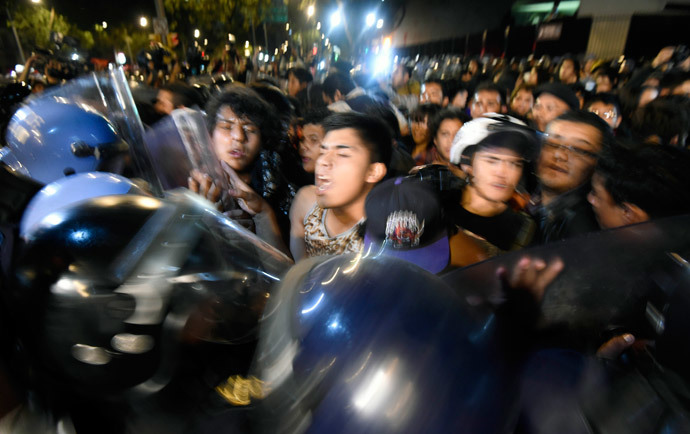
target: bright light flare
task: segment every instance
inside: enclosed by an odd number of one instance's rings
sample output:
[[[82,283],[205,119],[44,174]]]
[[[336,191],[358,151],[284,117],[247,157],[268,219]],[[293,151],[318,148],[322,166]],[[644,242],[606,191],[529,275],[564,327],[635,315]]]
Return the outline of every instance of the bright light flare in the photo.
[[[140,17],[139,23],[141,27],[147,27],[148,25],[148,20],[147,18],[142,16],[143,17]]]
[[[376,17],[374,13],[373,12],[366,15],[365,22],[367,27],[371,27],[375,24],[376,20]]]
[[[384,23],[383,19],[379,19],[376,23],[376,27],[377,29],[381,29],[382,28]]]
[[[310,5],[307,9],[307,16],[311,18],[314,15],[315,11],[315,7],[314,5]]]
[[[339,26],[342,20],[341,10],[337,10],[331,14],[330,21],[331,19],[331,27],[335,27]]]

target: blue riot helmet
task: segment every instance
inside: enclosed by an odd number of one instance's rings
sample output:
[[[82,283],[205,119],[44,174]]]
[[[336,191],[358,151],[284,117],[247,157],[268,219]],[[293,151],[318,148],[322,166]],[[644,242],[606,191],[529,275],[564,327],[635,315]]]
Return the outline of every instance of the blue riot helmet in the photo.
[[[25,236],[36,231],[36,226],[45,221],[47,216],[76,203],[98,197],[131,194],[147,195],[137,185],[128,179],[116,174],[101,172],[88,172],[90,173],[77,174],[65,177],[43,187],[30,202],[25,210],[20,223],[20,236]]]
[[[266,311],[255,371],[262,384],[260,393],[250,388],[250,398],[263,397],[259,404],[262,414],[257,416],[260,432],[305,433],[339,433],[502,432],[509,420],[511,388],[504,375],[511,370],[496,358],[497,351],[491,323],[476,322],[462,299],[437,277],[408,262],[389,256],[370,257],[343,255],[337,257],[312,259],[298,263],[286,276],[272,296]]]
[[[253,353],[259,321],[273,284],[281,277],[292,261],[222,215],[206,201],[189,192],[175,191],[163,199],[137,193],[132,185],[118,177],[103,180],[106,174],[74,175],[45,187],[30,206],[22,226],[22,241],[15,256],[8,285],[0,295],[9,312],[18,343],[16,347],[26,370],[26,388],[48,401],[47,408],[79,413],[79,418],[98,418],[93,406],[107,405],[112,398],[131,411],[145,400],[148,404],[170,383],[195,393],[175,395],[174,400],[194,400],[198,393],[212,394],[213,386],[188,373],[208,378],[211,362],[219,366],[217,382],[231,374],[246,375]],[[77,193],[90,182],[97,184],[96,193]],[[70,192],[82,196],[69,203]],[[111,194],[127,188],[129,194]],[[196,403],[187,403],[182,407],[193,409]]]
[[[8,126],[7,135],[7,148],[2,155],[2,162],[19,172],[45,184],[59,179],[69,174],[108,169],[107,165],[113,162],[114,158],[128,153],[128,145],[119,138],[112,124],[101,114],[87,105],[69,102],[63,98],[52,98],[48,100],[38,100],[22,107],[14,114]]]

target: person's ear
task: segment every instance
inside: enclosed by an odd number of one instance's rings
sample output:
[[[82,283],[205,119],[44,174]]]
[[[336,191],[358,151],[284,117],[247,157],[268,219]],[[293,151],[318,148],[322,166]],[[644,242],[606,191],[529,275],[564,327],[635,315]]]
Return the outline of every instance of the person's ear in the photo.
[[[368,172],[366,176],[366,182],[369,183],[375,184],[381,181],[385,176],[387,172],[387,169],[384,163],[377,162],[370,164]]]
[[[646,212],[636,205],[626,202],[621,205],[623,212],[623,217],[627,224],[632,224],[641,223],[650,220],[649,216]]]
[[[504,105],[501,105],[501,114],[503,114],[507,113],[508,109],[506,105],[502,104]]]
[[[342,94],[339,90],[336,89],[333,100],[336,102],[341,100],[344,99],[344,98]]]
[[[442,107],[447,107],[449,103],[449,99],[448,97],[444,97],[442,101]]]

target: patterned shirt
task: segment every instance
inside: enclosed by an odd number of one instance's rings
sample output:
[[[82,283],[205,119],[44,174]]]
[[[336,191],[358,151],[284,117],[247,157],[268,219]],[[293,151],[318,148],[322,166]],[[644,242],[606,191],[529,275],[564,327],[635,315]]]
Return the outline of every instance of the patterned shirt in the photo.
[[[304,222],[306,253],[307,257],[326,255],[332,255],[346,253],[355,253],[361,251],[363,244],[363,240],[360,229],[365,219],[364,218],[348,230],[334,237],[330,237],[326,229],[325,221],[327,210],[320,207],[315,203],[311,210],[305,217]]]

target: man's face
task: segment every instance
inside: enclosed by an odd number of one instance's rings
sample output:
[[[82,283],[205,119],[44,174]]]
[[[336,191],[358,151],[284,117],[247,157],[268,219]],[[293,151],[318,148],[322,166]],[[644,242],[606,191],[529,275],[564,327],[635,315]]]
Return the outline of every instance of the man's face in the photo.
[[[615,203],[611,195],[605,187],[605,181],[603,177],[596,172],[592,177],[592,189],[588,195],[588,199],[596,216],[598,223],[602,229],[613,228],[623,226],[627,224],[625,217],[625,211],[623,207]]]
[[[443,90],[440,84],[436,83],[425,83],[422,87],[422,93],[419,100],[423,103],[432,103],[442,105],[444,97],[443,96]]]
[[[475,193],[484,199],[491,202],[504,203],[508,201],[512,196],[516,187],[519,182],[522,175],[524,160],[512,150],[501,148],[489,148],[477,151],[474,156],[472,161],[471,176],[471,187]]]
[[[156,112],[162,115],[169,115],[175,109],[173,101],[173,96],[172,92],[165,90],[159,90],[155,101],[154,108]]]
[[[306,83],[302,84],[292,72],[288,76],[288,94],[294,98],[300,91],[306,87]]]
[[[239,117],[227,106],[222,106],[217,115],[215,127],[213,131],[212,138],[214,150],[219,160],[223,161],[228,164],[231,168],[238,172],[245,172],[255,160],[261,148],[261,134],[259,128],[247,118]]]
[[[588,182],[601,149],[601,135],[598,129],[590,125],[567,121],[557,120],[550,123],[546,131],[548,135],[543,144],[537,168],[537,175],[543,187],[548,189],[557,194],[563,194]]]
[[[451,118],[443,120],[439,126],[438,130],[435,137],[435,142],[436,148],[441,157],[446,161],[450,161],[450,152],[453,140],[456,134],[464,123],[458,119]]]
[[[526,116],[532,108],[534,102],[534,98],[532,92],[527,90],[519,90],[511,102],[511,109],[517,114],[521,116]]]
[[[595,80],[596,84],[596,93],[611,92],[613,85],[608,75],[601,74],[596,76]]]
[[[543,132],[545,129],[547,124],[557,117],[569,110],[569,106],[562,100],[550,94],[544,93],[541,93],[537,99],[532,110],[534,121],[538,130]]]
[[[596,101],[589,106],[589,111],[596,114],[608,124],[611,128],[615,130],[621,124],[621,119],[614,105],[610,104],[606,104],[600,101]]]
[[[576,73],[573,62],[569,60],[563,62],[559,71],[559,79],[563,82],[569,83],[572,80],[577,78]]]
[[[498,92],[491,90],[481,90],[475,93],[470,109],[472,118],[475,119],[480,117],[487,113],[502,113],[501,101],[501,97]]]
[[[321,150],[321,144],[325,134],[323,126],[319,124],[307,124],[302,127],[302,135],[303,137],[299,144],[299,153],[301,157],[304,170],[308,173],[314,173],[315,169],[315,165]]]
[[[421,120],[412,120],[411,125],[411,132],[413,140],[416,145],[428,144],[430,140],[429,136],[428,121],[428,116],[426,116]]]
[[[458,92],[457,92],[451,103],[452,106],[455,107],[459,108],[464,109],[466,105],[468,96],[468,91],[466,90],[462,90]]]
[[[363,200],[368,192],[378,180],[371,180],[372,166],[370,153],[367,147],[363,144],[356,131],[350,128],[345,128],[328,132],[323,139],[320,154],[316,162],[315,175],[315,183],[317,187],[317,202],[321,208],[334,208],[345,207],[359,200]]]

